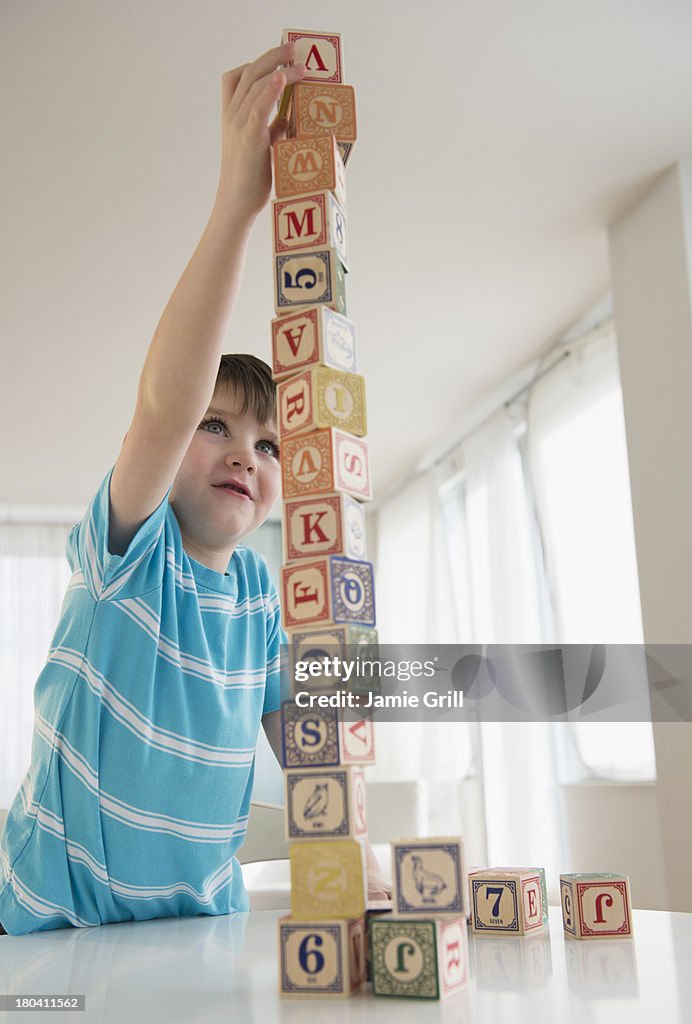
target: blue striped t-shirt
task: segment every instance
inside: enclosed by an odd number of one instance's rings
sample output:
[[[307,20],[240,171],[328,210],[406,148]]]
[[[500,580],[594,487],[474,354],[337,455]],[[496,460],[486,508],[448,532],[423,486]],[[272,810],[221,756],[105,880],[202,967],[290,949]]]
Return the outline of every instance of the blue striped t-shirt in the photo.
[[[34,690],[35,717],[30,768],[10,809],[0,844],[0,921],[10,934],[169,916],[228,913],[249,908],[240,868],[234,856],[245,835],[252,784],[255,748],[261,716],[279,708],[279,647],[282,637],[277,595],[264,561],[248,548],[236,547],[225,576],[194,561],[183,550],[180,529],[167,498],[142,525],[122,557],[108,553],[109,473],[82,521],[71,531],[66,550],[73,571],[49,655]]]

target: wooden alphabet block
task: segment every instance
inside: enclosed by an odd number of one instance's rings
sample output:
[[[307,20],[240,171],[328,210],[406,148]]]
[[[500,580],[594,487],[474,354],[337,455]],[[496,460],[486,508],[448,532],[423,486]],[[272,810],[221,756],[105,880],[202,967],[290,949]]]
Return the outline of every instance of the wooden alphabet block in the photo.
[[[334,136],[320,136],[310,139],[280,139],[273,145],[274,177],[275,191],[277,199],[303,195],[325,190],[333,192],[343,211],[347,209],[345,172],[343,160]]]
[[[361,501],[371,500],[372,495],[367,442],[334,428],[328,428],[286,440],[282,446],[282,482],[284,499],[335,492],[346,492]]]
[[[466,984],[468,977],[468,942],[466,920],[461,916],[448,919],[432,917],[428,914],[427,918],[412,919],[383,915],[371,918],[369,922],[369,943],[372,966],[373,995],[439,999],[459,991]]]
[[[336,623],[351,622],[374,626],[375,616],[373,567],[371,563],[348,559],[338,556],[329,556],[309,561],[291,563],[282,567],[281,574],[282,596],[282,614],[284,625],[288,628],[309,624],[314,625],[331,625]]]
[[[469,886],[471,905],[471,925],[475,934],[508,934],[523,935],[543,927],[543,918],[541,880],[538,872],[521,869],[507,870],[493,868],[469,874]]]
[[[301,707],[294,701],[285,701],[281,708],[282,762],[283,768],[308,767],[329,767],[358,764],[375,763],[374,730],[372,721],[368,719],[345,719],[336,707]]]
[[[360,987],[365,978],[365,926],[363,917],[353,920],[338,919],[313,922],[298,922],[288,915],[279,920],[280,994],[285,997],[348,997]]]
[[[345,272],[334,249],[323,250],[280,255],[275,257],[275,311],[279,314],[310,304],[323,304],[342,314],[346,314],[346,301]]]
[[[325,305],[304,308],[299,311],[273,319],[272,325],[273,376],[276,381],[317,364],[322,364],[337,370],[352,373],[356,372],[355,324]]]
[[[284,697],[295,697],[297,690],[317,694],[330,694],[342,688],[341,680],[331,672],[314,672],[313,664],[324,664],[325,659],[343,658],[355,658],[375,661],[379,659],[378,637],[375,629],[354,624],[341,625],[313,629],[301,627],[289,629],[287,651],[282,647],[282,657],[285,661],[287,686]],[[374,676],[363,661],[364,675],[349,679],[352,692],[365,693],[379,689],[379,675]],[[301,668],[300,679],[296,679],[296,668],[300,664]]]
[[[289,500],[284,503],[283,515],[284,561],[291,561],[301,558],[337,554],[350,558],[363,561],[367,558],[364,506],[348,495],[336,493],[308,499]]]
[[[402,915],[467,915],[468,908],[466,864],[464,842],[461,837],[432,837],[424,838],[395,840],[392,844],[392,870],[393,890],[392,897],[396,913]]]
[[[311,432],[319,428],[335,426],[359,438],[367,433],[365,391],[365,380],[361,375],[347,373],[322,366],[316,366],[279,383],[277,390],[278,418],[279,435],[282,441],[288,437]]]
[[[295,62],[304,64],[306,69],[303,81],[310,82],[341,83],[344,79],[341,36],[337,33],[311,31],[292,29],[285,29],[282,34],[282,43],[293,42],[296,46]]]
[[[337,918],[356,918],[364,916],[366,904],[366,878],[364,846],[357,840],[346,839],[334,841],[315,841],[291,843],[289,849],[291,884],[291,915],[295,920],[310,921]]]
[[[629,938],[632,934],[632,913],[629,880],[626,876],[612,873],[576,873],[560,875],[562,914],[565,935],[575,939]]]
[[[272,203],[274,255],[326,248],[334,248],[344,268],[348,268],[347,222],[345,214],[331,191],[322,191],[290,199],[276,200]]]
[[[509,867],[502,867],[497,869],[501,871],[512,871],[521,870],[521,871],[539,875],[541,886],[542,910],[542,919],[544,924],[548,924],[549,918],[549,909],[547,889],[546,873],[544,867],[524,867],[520,869]]]
[[[285,836],[288,841],[296,841],[322,839],[363,839],[367,834],[367,825],[365,805],[365,782],[361,767],[343,766],[331,768],[289,768],[284,771],[285,791]]]
[[[344,166],[348,163],[354,143],[346,142],[340,139],[337,144]]]
[[[357,138],[355,92],[352,86],[340,84],[308,83],[303,81],[296,84],[293,90],[288,130],[288,134],[292,137],[306,138],[333,134],[338,142],[349,146],[347,158]]]

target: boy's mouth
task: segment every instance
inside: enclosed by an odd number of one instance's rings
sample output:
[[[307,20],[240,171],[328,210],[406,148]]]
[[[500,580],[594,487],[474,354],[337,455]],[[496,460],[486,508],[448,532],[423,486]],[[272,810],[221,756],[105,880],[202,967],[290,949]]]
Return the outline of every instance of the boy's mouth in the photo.
[[[213,486],[218,489],[222,489],[238,494],[247,498],[253,500],[252,496],[248,487],[237,480],[230,479],[211,486]]]

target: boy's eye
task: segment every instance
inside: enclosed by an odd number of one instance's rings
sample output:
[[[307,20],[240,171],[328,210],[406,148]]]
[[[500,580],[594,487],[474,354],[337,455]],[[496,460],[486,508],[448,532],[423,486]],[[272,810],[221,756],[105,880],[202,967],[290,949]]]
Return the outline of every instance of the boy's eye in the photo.
[[[202,421],[200,426],[208,432],[215,434],[222,434],[226,429],[226,425],[222,420],[215,418],[210,418]]]
[[[258,441],[257,448],[278,459],[279,457],[279,446],[274,442],[267,440]]]

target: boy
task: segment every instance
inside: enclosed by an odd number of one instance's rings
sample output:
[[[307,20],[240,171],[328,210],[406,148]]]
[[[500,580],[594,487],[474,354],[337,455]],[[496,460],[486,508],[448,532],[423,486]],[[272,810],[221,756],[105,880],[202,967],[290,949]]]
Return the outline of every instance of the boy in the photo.
[[[250,230],[271,191],[270,146],[282,129],[268,118],[285,85],[303,77],[303,66],[290,66],[295,50],[291,44],[272,49],[253,63],[223,75],[221,173],[215,204],[201,241],[162,315],[143,367],[133,418],[115,466],[67,543],[73,572],[48,660],[35,689],[35,725],[30,769],[11,807],[0,844],[0,922],[9,934],[167,916],[228,913],[249,908],[235,851],[242,845],[250,802],[256,739],[260,718],[277,757],[280,748],[278,662],[282,632],[276,593],[263,561],[237,543],[265,520],[280,490],[279,452],[274,417],[275,393],[268,366],[252,356],[221,356],[224,335],[239,283]],[[371,896],[383,896],[377,863],[367,846]]]

